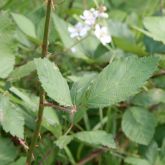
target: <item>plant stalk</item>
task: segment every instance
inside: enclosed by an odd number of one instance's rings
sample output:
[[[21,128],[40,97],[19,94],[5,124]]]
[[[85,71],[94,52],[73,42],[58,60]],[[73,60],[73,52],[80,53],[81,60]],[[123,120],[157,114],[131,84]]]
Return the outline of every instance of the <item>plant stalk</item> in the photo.
[[[39,96],[40,98],[38,111],[38,115],[37,119],[36,128],[33,135],[32,139],[27,155],[26,165],[31,165],[32,160],[33,156],[34,149],[38,138],[40,133],[40,131],[42,120],[44,108],[45,94],[44,90],[40,87],[40,92]],[[44,33],[42,49],[42,58],[46,57],[48,53],[48,38],[50,22],[50,18],[52,5],[52,0],[48,0],[47,5],[47,10],[45,24]]]

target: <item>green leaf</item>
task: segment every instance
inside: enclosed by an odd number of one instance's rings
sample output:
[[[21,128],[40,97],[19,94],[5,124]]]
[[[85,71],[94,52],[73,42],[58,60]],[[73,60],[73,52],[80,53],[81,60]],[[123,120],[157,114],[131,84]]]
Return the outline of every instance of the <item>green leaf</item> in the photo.
[[[147,36],[144,36],[144,44],[147,52],[148,52],[152,54],[157,53],[161,53],[161,54],[165,53],[165,46],[162,42],[153,40],[153,39]]]
[[[140,108],[136,107],[131,107],[133,108],[128,109],[124,114],[122,121],[122,128],[127,137],[133,141],[138,143],[141,144],[148,145],[153,137],[155,131],[156,123],[154,116],[145,109]]]
[[[62,19],[57,16],[58,15],[53,15],[53,21],[55,28],[57,31],[61,40],[64,45],[66,53],[67,52],[69,52],[69,56],[70,55],[76,58],[80,58],[86,60],[90,62],[91,60],[95,60],[97,55],[95,51],[96,51],[99,46],[100,42],[95,36],[89,34],[89,35],[85,37],[80,40],[78,40],[71,38],[67,28],[72,26],[66,22]],[[73,52],[72,53],[71,48],[74,48],[75,50],[75,52]]]
[[[74,57],[79,58],[87,60],[88,59],[87,55],[92,55],[90,54],[92,51],[92,54],[97,47],[99,43],[94,37],[88,36],[89,37],[84,39],[86,40],[77,41],[71,38],[69,32],[68,33],[68,28],[70,25],[66,22],[60,18],[56,15],[53,15],[53,21],[55,28],[57,31],[60,37],[62,42],[63,42],[64,46],[67,51],[71,51],[70,48],[74,47],[76,51],[75,53],[71,52],[69,53]]]
[[[145,159],[132,157],[127,157],[125,160],[126,163],[133,165],[152,165]]]
[[[69,33],[67,27],[68,29],[68,24],[63,20],[56,15],[53,15],[53,22],[56,29],[60,36],[62,41],[66,47],[67,48],[68,48],[74,44],[72,43],[74,43],[72,39],[70,38]]]
[[[146,92],[146,91],[140,93],[135,96],[132,101],[134,105],[142,106],[148,108],[154,105],[160,104],[161,103],[165,103],[165,91],[161,89],[157,88],[153,88],[155,89],[152,89]]]
[[[24,138],[24,119],[21,114],[20,116],[19,108],[9,102],[9,98],[5,96],[1,95],[0,96],[0,124],[1,124],[3,129],[7,132],[10,132],[11,135],[16,136],[20,138]]]
[[[20,14],[12,13],[12,16],[18,27],[27,35],[31,37],[36,38],[35,26],[34,25],[31,20],[30,20],[26,17]]]
[[[42,125],[44,127],[51,132],[53,133],[51,134],[55,134],[53,135],[57,137],[61,136],[62,131],[61,130],[61,125],[59,121],[58,117],[55,111],[55,110],[50,107],[46,107],[44,110]]]
[[[89,86],[96,76],[96,73],[90,73],[92,74],[87,74],[82,76],[79,80],[75,81],[75,82],[72,87],[71,89],[71,93],[72,99],[74,103],[74,104],[78,105],[82,103],[85,98],[86,100],[86,95],[85,95],[87,90],[89,87]]]
[[[74,41],[69,35],[68,28],[69,24],[68,24],[63,20],[56,15],[53,15],[53,21],[55,28],[57,31],[66,49],[68,49],[72,47],[72,44],[73,46],[75,42]],[[76,55],[75,55],[76,57],[86,59],[86,58],[82,52],[81,52],[79,47],[77,45],[73,47],[78,51],[76,51]]]
[[[139,88],[143,86],[144,82],[149,78],[156,69],[157,63],[158,63],[158,59],[154,57],[148,57],[140,58],[130,56],[130,57],[126,58],[122,58],[113,62],[114,63],[110,64],[105,68],[103,70],[98,76],[91,87],[90,92],[89,90],[88,105],[91,107],[103,107],[112,105],[121,101],[123,101],[127,99],[131,96],[137,93]]]
[[[0,165],[7,165],[15,159],[17,155],[17,151],[16,148],[9,139],[5,138],[2,138],[0,135]]]
[[[14,33],[15,28],[14,30],[13,24],[10,19],[8,15],[5,13],[1,13],[0,16],[0,69],[0,78],[6,78],[13,69],[15,63],[15,59],[14,52],[16,49],[16,45],[13,39]]]
[[[34,112],[36,115],[39,102],[39,98],[36,96],[35,96],[32,94],[29,95],[26,90],[23,90],[12,86],[9,90],[20,99],[21,99],[23,103],[20,105],[24,105],[26,108],[28,112],[28,113],[25,111],[20,112],[23,113],[25,120],[26,118],[26,122],[25,124],[31,129],[33,129],[33,120],[31,122],[31,118],[33,119],[34,116]],[[59,121],[58,117],[55,110],[50,107],[45,107],[44,113],[43,116],[42,126],[48,130],[56,137],[62,136],[61,135],[61,125]],[[31,113],[32,111],[33,113]]]
[[[145,158],[151,163],[149,164],[153,164],[154,165],[158,156],[159,150],[157,143],[154,141],[153,141],[147,146],[141,145],[140,148],[140,153],[139,151],[140,155],[141,155]]]
[[[0,78],[6,78],[10,73],[13,69],[14,67],[15,62],[15,58],[12,54],[8,53],[1,49],[0,52],[0,69],[1,67],[0,72]],[[4,54],[1,54],[2,53]]]
[[[40,59],[35,59],[35,62],[39,79],[43,88],[47,93],[49,97],[50,97],[60,104],[60,105],[67,106],[72,106],[71,96],[70,95],[70,91],[67,82],[62,75],[59,70],[58,67],[47,59],[46,58],[44,59],[38,58]]]
[[[109,20],[108,22],[108,26],[110,33],[113,37],[117,37],[124,38],[128,40],[133,42],[134,41],[134,37],[133,34],[126,23],[123,23],[119,21]]]
[[[13,70],[9,76],[9,80],[11,81],[15,81],[19,80],[24,77],[27,76],[36,69],[35,66],[34,61],[31,61],[27,63],[26,64],[19,67]]]
[[[72,140],[73,138],[73,136],[69,136],[65,135],[63,136],[62,136],[57,140],[55,142],[56,145],[61,149],[65,148]]]
[[[154,83],[154,84],[156,87],[165,89],[165,76],[160,76],[158,77],[154,77],[156,78],[152,79]]]
[[[0,0],[0,8],[1,10],[6,7],[6,6],[9,2],[10,1],[4,0]]]
[[[39,103],[39,98],[35,96],[32,94],[27,93],[27,91],[17,88],[13,86],[12,87],[11,86],[9,90],[13,93],[12,94],[16,95],[18,98],[22,100],[28,110],[33,110],[31,111],[35,112],[37,111],[37,107],[39,106],[37,106]]]
[[[26,164],[26,157],[23,157],[19,158],[16,162],[9,164],[12,165],[21,165]]]
[[[105,146],[111,148],[115,148],[116,146],[115,142],[112,135],[108,133],[104,132],[106,131],[97,130],[95,131],[83,131],[79,133],[77,133],[73,136],[80,141],[88,144],[94,146]]]
[[[153,16],[152,17],[148,17],[144,18],[143,23],[145,27],[149,32],[148,31],[148,36],[152,37],[155,40],[163,42],[165,45],[165,27],[164,29],[165,25],[165,17]]]
[[[127,18],[127,14],[126,11],[125,11],[118,9],[115,8],[111,9],[111,15],[110,13],[112,21],[113,20],[122,21],[126,20],[124,19]]]
[[[77,107],[78,111],[75,114],[73,120],[74,123],[76,123],[82,119],[86,112],[87,108],[83,107],[82,108],[82,104],[83,106],[86,100],[86,94],[88,89],[89,91],[89,87],[92,82],[96,76],[98,74],[94,73],[92,73],[88,74],[90,73],[86,74],[82,76],[76,81],[74,83],[71,89],[71,97],[72,95],[73,104],[77,105]]]
[[[114,40],[115,45],[117,45],[117,47],[127,52],[130,52],[136,54],[140,56],[144,56],[148,54],[147,53],[144,49],[144,48],[138,45],[137,44],[137,43],[132,42],[122,38],[117,37],[113,37],[113,42]]]
[[[165,155],[164,157],[165,153],[165,137],[162,142],[162,145],[160,151],[160,157],[159,155],[160,159],[159,157],[160,161],[161,163],[162,161],[162,165],[165,163]]]

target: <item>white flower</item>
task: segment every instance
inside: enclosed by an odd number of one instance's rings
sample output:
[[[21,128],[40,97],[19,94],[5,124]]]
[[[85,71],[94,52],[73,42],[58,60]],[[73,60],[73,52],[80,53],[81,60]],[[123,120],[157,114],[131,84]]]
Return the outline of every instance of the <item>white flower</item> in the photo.
[[[104,12],[107,10],[105,6],[100,6],[98,13],[98,17],[101,18],[108,18],[108,14]]]
[[[98,11],[93,8],[89,9],[91,10],[86,10],[82,13],[84,14],[79,17],[82,18],[85,22],[87,25],[92,26],[95,24],[96,20],[96,19],[98,16]]]
[[[107,26],[106,28],[105,26],[99,27],[101,26],[97,24],[95,27],[95,31],[94,32],[95,36],[99,39],[102,44],[105,45],[111,42],[112,39],[108,32]]]
[[[99,12],[98,15],[99,18],[108,18],[108,14],[104,12]]]
[[[86,36],[88,31],[91,29],[88,27],[88,26],[81,23],[77,23],[74,27],[68,27],[68,31],[70,32],[70,37],[72,38],[76,38],[80,39],[82,37]]]
[[[84,14],[79,17],[84,20],[87,25],[92,26],[96,23],[96,19],[99,18],[108,18],[108,14],[106,12],[105,14],[106,8],[105,6],[102,6],[98,9],[100,10],[96,10],[93,8],[89,9],[91,10],[86,10],[82,13]]]
[[[71,50],[72,53],[74,53],[78,50],[74,47],[72,47]]]

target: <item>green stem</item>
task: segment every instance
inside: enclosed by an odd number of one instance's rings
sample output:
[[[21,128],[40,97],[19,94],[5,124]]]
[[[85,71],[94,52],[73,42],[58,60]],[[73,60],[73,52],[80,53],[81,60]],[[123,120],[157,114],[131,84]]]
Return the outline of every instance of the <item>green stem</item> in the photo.
[[[32,138],[31,144],[29,148],[29,150],[27,154],[27,156],[26,165],[31,165],[33,154],[36,143],[39,136],[39,134],[41,126],[43,114],[44,108],[45,94],[44,90],[40,87],[40,98],[38,111],[38,115],[37,119],[36,128]],[[48,49],[47,51],[48,47],[48,38],[49,30],[50,20],[51,10],[52,0],[48,0],[47,5],[47,10],[45,24],[44,33],[42,49],[42,58],[46,57],[47,55]]]
[[[70,162],[72,165],[76,165],[76,163],[72,154],[68,147],[64,147],[64,150],[68,157]]]
[[[84,121],[86,129],[87,130],[89,131],[90,129],[90,125],[88,115],[86,112],[84,115]]]
[[[100,107],[99,110],[99,115],[100,119],[101,129],[103,129],[103,124],[104,126],[103,121],[103,117],[104,119],[103,114],[103,108]]]
[[[92,130],[97,130],[101,129],[103,125],[107,123],[108,119],[107,115],[106,117],[105,117],[97,124],[95,126]]]

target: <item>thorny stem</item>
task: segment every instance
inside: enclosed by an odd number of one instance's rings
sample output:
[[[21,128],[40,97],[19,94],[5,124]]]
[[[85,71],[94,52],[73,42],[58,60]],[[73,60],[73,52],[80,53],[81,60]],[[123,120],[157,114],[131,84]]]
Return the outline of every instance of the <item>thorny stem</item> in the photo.
[[[44,106],[56,108],[58,110],[60,110],[65,112],[69,112],[74,108],[72,107],[64,107],[57,105],[56,105],[52,103],[47,102],[43,104],[45,105]]]
[[[32,138],[31,144],[29,148],[29,150],[27,154],[27,156],[26,165],[31,165],[33,154],[33,153],[37,140],[38,139],[41,126],[42,119],[43,115],[44,108],[45,94],[44,90],[40,87],[40,99],[39,104],[38,115],[37,119],[36,128]],[[47,5],[47,10],[45,24],[44,33],[42,49],[42,58],[46,57],[47,55],[48,49],[47,51],[48,43],[48,39],[49,29],[50,19],[52,3],[52,0],[48,0]]]

